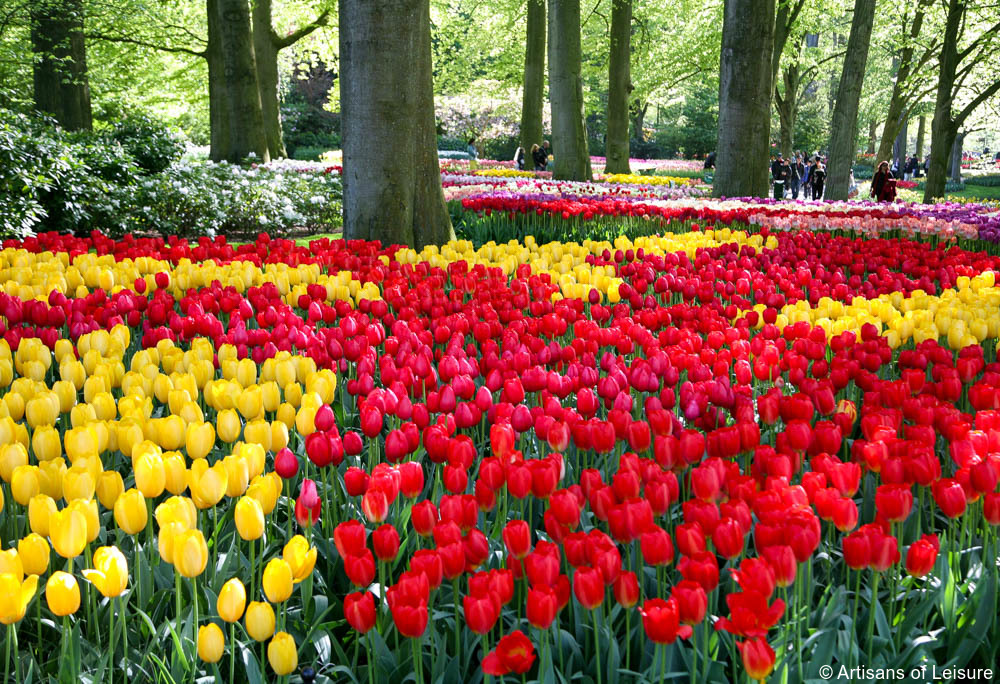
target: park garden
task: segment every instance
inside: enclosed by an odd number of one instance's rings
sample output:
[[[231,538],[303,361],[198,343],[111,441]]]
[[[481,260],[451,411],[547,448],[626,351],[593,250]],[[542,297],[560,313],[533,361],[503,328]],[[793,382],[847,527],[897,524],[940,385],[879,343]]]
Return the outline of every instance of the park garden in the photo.
[[[990,3],[864,0],[496,0],[207,0],[201,1],[3,0],[0,6],[0,645],[4,682],[264,682],[621,684],[996,681],[1000,654],[1000,165],[999,11]],[[813,195],[800,197],[799,154],[809,164]]]

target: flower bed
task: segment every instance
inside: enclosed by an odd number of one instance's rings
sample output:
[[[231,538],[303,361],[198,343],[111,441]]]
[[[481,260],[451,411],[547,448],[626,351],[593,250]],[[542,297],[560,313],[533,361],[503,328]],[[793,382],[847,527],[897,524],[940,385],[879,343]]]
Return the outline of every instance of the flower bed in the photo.
[[[392,680],[405,670],[419,682],[516,675],[663,680],[665,670],[696,681],[817,678],[823,665],[982,668],[995,665],[1000,412],[998,256],[946,244],[974,210],[947,206],[919,211],[872,205],[677,202],[627,196],[572,201],[477,199],[468,211],[569,213],[586,220],[588,208],[637,222],[670,222],[676,232],[603,241],[474,243],[462,240],[420,251],[368,242],[317,240],[305,247],[263,235],[251,243],[43,235],[4,243],[0,258],[0,476],[3,480],[1,578],[15,682],[25,673],[143,679],[287,675],[306,665],[332,677]],[[919,219],[933,229],[901,227]]]

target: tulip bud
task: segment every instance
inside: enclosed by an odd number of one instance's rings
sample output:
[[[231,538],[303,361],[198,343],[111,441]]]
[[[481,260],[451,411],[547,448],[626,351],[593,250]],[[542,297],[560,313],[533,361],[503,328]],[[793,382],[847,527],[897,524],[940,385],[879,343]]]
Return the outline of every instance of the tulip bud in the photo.
[[[55,501],[50,497],[44,494],[39,494],[32,497],[28,506],[28,517],[30,529],[35,533],[45,537],[49,536],[50,524],[50,516],[58,510]]]
[[[98,477],[96,485],[96,492],[98,500],[105,509],[113,509],[115,503],[124,490],[124,484],[122,476],[116,471],[108,470],[101,473]]]
[[[17,554],[22,564],[23,571],[30,575],[42,575],[48,570],[50,556],[50,547],[44,537],[37,533],[32,533],[18,541]]]
[[[135,535],[142,531],[147,526],[148,516],[145,497],[138,489],[129,489],[116,499],[114,507],[114,516],[117,524],[126,534]]]
[[[67,508],[53,513],[49,517],[49,536],[53,547],[59,555],[65,558],[74,558],[82,553],[87,543],[87,521],[85,516],[79,511],[71,508]]]
[[[280,603],[286,601],[291,595],[293,587],[293,578],[291,566],[282,558],[273,558],[266,566],[263,573],[263,586],[265,595],[271,603]]]
[[[261,642],[267,640],[274,634],[275,626],[275,614],[271,605],[265,602],[251,602],[247,608],[244,620],[248,635],[256,641]]]
[[[268,660],[271,667],[277,675],[282,676],[293,672],[298,665],[297,648],[293,637],[285,632],[276,633],[268,646]]]
[[[219,594],[217,601],[217,611],[219,615],[225,622],[233,623],[239,620],[243,615],[246,604],[246,593],[244,585],[239,579],[234,577],[226,582],[223,586]]]
[[[74,576],[63,571],[57,571],[48,579],[45,592],[47,604],[51,612],[60,617],[71,615],[78,610],[80,603],[80,592],[78,584]]]
[[[312,572],[317,559],[317,548],[309,546],[309,542],[301,535],[295,535],[284,545],[282,557],[291,569],[294,583],[299,583],[308,577]]]
[[[201,530],[193,529],[178,533],[173,540],[173,563],[175,570],[185,577],[191,578],[196,577],[202,573],[207,565],[208,555],[207,545]]]
[[[263,511],[258,501],[250,496],[243,496],[237,502],[234,513],[235,522],[239,535],[243,540],[250,541],[258,539],[263,535],[265,524]]]
[[[198,633],[198,640],[197,647],[199,658],[205,662],[210,663],[215,663],[219,661],[223,654],[225,646],[225,638],[223,632],[217,624],[212,623],[200,627]]]

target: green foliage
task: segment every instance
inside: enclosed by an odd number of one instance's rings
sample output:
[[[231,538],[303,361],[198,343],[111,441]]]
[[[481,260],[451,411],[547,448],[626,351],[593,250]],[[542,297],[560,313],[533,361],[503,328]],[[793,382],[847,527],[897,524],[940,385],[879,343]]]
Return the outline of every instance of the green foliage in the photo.
[[[964,179],[964,183],[967,185],[981,187],[1000,187],[1000,175],[986,175],[982,176],[969,176]]]
[[[870,180],[874,175],[874,167],[867,164],[854,164],[853,169],[854,175],[856,180]]]
[[[181,158],[184,151],[183,141],[163,123],[142,112],[133,112],[115,123],[110,133],[110,139],[120,144],[125,153],[132,157],[140,168],[147,173],[159,173]]]
[[[688,92],[681,103],[667,108],[670,123],[666,129],[658,131],[655,136],[658,156],[665,158],[688,157],[703,157],[715,149],[718,131],[718,90],[705,83],[701,83]]]

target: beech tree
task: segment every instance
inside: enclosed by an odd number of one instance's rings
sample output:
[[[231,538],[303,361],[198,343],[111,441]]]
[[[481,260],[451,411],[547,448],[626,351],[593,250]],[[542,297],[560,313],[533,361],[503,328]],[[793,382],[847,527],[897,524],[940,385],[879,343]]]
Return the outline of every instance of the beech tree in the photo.
[[[555,163],[553,178],[561,180],[592,180],[592,173],[587,141],[581,71],[580,0],[549,0],[548,38],[549,86],[552,115],[552,144],[554,149]]]
[[[30,5],[30,32],[33,57],[33,88],[35,108],[50,115],[67,130],[92,129],[91,97],[89,84],[84,31],[84,10],[82,0],[39,0]]]
[[[769,147],[772,58],[775,11],[774,0],[725,0],[720,67],[719,96],[719,132],[713,192],[715,196],[766,196],[768,187],[768,151]]]
[[[632,0],[612,0],[610,35],[608,108],[607,112],[606,173],[630,173],[629,118],[628,114],[629,96],[632,89],[630,72],[632,16]]]
[[[442,244],[454,237],[442,190],[436,143],[432,75],[429,0],[341,0],[339,5],[340,37],[340,100],[342,120],[344,236],[348,239],[380,240],[385,244],[404,244],[420,249],[425,245]]]
[[[854,13],[832,116],[828,171],[825,198],[835,200],[847,200],[850,174],[856,151],[859,104],[865,73],[875,12],[876,0],[855,0]]]
[[[546,0],[527,0],[526,35],[524,57],[522,103],[520,126],[520,142],[526,153],[530,152],[532,145],[541,143],[543,135],[542,123],[544,94],[546,36]],[[532,163],[529,158],[526,163]]]

